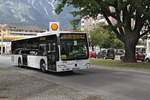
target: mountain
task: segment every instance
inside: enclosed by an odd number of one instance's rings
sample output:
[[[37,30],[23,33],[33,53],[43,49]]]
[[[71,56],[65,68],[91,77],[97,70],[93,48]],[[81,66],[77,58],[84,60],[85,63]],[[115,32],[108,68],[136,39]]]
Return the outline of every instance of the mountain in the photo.
[[[55,14],[55,12],[54,10],[56,6],[56,4],[55,0],[0,0],[0,23],[3,24],[16,24],[31,25],[35,25],[44,28],[48,28],[49,22],[56,21],[60,22],[61,28],[66,29],[70,29],[71,27],[70,23],[69,25],[69,20],[75,19],[74,18],[69,12],[74,10],[74,8],[70,7],[65,7],[63,12],[59,15]]]

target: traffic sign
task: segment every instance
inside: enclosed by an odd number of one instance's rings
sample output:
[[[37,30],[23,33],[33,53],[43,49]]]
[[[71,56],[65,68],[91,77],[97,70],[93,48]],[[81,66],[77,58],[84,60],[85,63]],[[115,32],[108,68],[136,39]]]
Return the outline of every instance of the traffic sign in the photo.
[[[59,32],[59,27],[60,29],[59,22],[50,22],[49,25],[49,31],[52,32]]]

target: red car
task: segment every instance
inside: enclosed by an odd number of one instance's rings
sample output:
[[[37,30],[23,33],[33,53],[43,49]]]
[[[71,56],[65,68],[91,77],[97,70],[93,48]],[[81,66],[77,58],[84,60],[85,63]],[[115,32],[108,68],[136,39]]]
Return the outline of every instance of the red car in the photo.
[[[89,51],[89,57],[92,58],[96,58],[96,52],[94,51]]]
[[[145,58],[145,55],[141,53],[137,53],[135,54],[136,60],[139,60],[143,62]],[[123,62],[123,60],[125,56],[126,55],[122,55],[121,57],[120,55],[120,58]]]

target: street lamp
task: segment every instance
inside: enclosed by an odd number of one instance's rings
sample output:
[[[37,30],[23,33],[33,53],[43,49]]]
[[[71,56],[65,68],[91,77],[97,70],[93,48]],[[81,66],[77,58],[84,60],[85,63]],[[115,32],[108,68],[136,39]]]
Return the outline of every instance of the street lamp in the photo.
[[[7,26],[6,24],[0,24],[1,32],[1,56],[3,53],[3,46],[4,34],[5,34],[3,30],[3,28]]]
[[[2,29],[1,30],[1,56],[3,53],[3,45],[4,33]]]

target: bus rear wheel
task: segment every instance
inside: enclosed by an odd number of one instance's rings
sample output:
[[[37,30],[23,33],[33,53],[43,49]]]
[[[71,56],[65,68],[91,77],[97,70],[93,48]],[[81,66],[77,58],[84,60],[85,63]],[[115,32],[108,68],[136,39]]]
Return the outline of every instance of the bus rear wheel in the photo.
[[[40,69],[42,72],[46,72],[46,66],[45,61],[41,60],[40,65]]]

